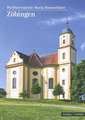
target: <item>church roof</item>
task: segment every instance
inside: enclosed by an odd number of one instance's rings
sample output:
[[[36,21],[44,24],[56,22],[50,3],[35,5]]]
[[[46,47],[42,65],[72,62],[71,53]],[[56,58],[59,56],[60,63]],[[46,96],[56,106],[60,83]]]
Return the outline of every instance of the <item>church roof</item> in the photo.
[[[31,67],[42,67],[43,65],[40,58],[37,53],[33,53],[33,54],[29,56],[29,61],[28,62]]]
[[[37,53],[34,53],[28,56],[20,52],[16,51],[19,55],[24,61],[25,64],[27,64],[32,67],[41,67],[49,65],[56,65],[58,62],[58,53],[57,52],[49,54],[49,55],[44,56],[40,57]]]
[[[23,59],[24,63],[28,63],[28,56],[18,51],[16,51],[20,57],[21,58]]]
[[[61,33],[61,34],[68,33],[72,33],[73,34],[72,30],[69,28],[64,28]]]
[[[58,53],[56,52],[54,53],[52,53],[46,56],[41,57],[42,62],[44,66],[49,65],[53,65],[58,64]]]

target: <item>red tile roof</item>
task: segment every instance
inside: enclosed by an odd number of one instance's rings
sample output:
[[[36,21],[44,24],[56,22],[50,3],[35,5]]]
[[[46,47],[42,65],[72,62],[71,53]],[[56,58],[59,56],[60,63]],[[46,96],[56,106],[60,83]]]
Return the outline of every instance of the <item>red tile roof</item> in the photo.
[[[42,60],[43,65],[49,65],[58,64],[58,53],[52,53],[52,54],[45,56],[41,57],[41,62]]]

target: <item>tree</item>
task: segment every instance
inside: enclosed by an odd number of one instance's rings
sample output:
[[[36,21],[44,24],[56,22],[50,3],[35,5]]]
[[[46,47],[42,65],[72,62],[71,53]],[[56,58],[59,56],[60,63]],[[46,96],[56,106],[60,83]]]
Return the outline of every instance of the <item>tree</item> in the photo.
[[[58,96],[64,94],[64,89],[63,91],[62,85],[61,87],[58,83],[58,85],[56,85],[53,91],[53,94],[54,96]]]
[[[0,88],[0,98],[2,98],[6,96],[6,91],[2,88]]]
[[[71,92],[71,100],[75,100],[78,99],[78,95],[77,91],[78,87],[77,88],[78,81],[77,80],[78,72],[77,65],[74,65],[72,71],[72,79]]]
[[[24,98],[29,98],[29,94],[24,90],[24,91],[20,93],[20,98],[21,96],[24,100]]]
[[[79,97],[80,95],[85,93],[85,60],[82,60],[79,64],[75,65],[73,69],[73,74],[72,81],[71,94],[72,100],[79,100]]]
[[[32,89],[32,93],[35,94],[39,94],[41,92],[41,88],[38,83],[37,83],[33,85],[31,91]]]

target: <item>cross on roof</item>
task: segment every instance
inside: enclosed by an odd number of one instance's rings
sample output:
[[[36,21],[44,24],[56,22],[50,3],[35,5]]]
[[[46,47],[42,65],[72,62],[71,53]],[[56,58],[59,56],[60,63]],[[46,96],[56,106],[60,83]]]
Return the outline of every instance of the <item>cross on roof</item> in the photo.
[[[67,17],[66,23],[66,27],[69,28],[69,22]]]

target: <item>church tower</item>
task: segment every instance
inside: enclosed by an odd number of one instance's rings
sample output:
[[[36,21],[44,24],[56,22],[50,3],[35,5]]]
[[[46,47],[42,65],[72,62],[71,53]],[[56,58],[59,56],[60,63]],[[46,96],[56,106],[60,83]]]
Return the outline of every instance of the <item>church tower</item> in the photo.
[[[63,87],[64,93],[63,95],[60,95],[60,99],[70,99],[71,96],[70,95],[71,82],[72,78],[72,68],[73,66],[76,62],[76,56],[75,41],[75,36],[71,29],[67,26],[61,33],[59,37],[59,42],[58,57],[58,63],[59,67],[58,74],[58,83]]]

